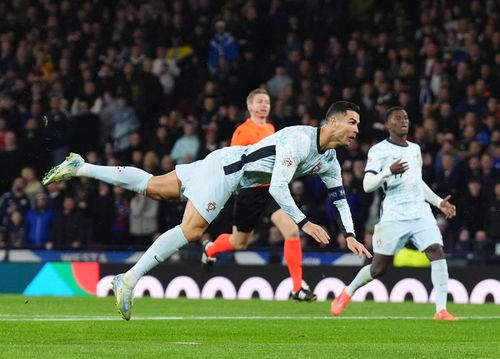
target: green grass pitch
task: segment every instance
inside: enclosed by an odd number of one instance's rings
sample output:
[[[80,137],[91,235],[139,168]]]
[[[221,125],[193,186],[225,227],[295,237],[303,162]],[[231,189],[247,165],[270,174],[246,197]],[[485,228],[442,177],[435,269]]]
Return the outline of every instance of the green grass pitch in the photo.
[[[449,311],[463,319],[457,322],[437,322],[432,320],[433,304],[395,303],[351,303],[340,318],[330,318],[329,302],[305,303],[251,300],[247,301],[167,299],[136,299],[132,321],[127,322],[118,318],[112,298],[90,298],[30,297],[3,295],[0,299],[0,357],[11,358],[191,358],[431,358],[500,358],[500,306],[492,304],[478,305],[449,305]]]

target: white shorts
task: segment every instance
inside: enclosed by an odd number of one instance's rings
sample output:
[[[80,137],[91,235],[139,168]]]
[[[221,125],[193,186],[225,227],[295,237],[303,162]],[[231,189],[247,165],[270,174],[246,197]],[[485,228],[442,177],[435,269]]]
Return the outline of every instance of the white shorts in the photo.
[[[402,249],[407,242],[411,241],[419,251],[423,251],[431,245],[436,244],[443,245],[442,236],[436,222],[435,218],[430,214],[417,219],[412,220],[390,221],[380,222],[374,226],[373,243],[373,249],[374,253],[392,256]]]
[[[182,184],[181,193],[181,199],[189,199],[200,214],[210,224],[218,215],[231,195],[233,190],[227,182],[223,168],[221,158],[220,151],[214,151],[204,159],[193,163],[182,165],[177,165],[175,169],[178,177]]]

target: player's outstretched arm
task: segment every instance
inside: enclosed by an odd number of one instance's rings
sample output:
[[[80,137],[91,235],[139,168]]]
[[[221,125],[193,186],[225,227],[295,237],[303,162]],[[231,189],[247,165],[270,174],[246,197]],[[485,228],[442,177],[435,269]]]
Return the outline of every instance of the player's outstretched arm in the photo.
[[[357,241],[355,237],[350,236],[346,238],[347,246],[354,254],[362,256],[366,256],[368,258],[372,258],[372,255],[366,248],[363,244]]]
[[[315,240],[319,243],[328,244],[330,239],[330,238],[327,232],[320,226],[308,221],[302,226],[302,230],[309,235]]]
[[[447,219],[453,218],[456,214],[456,207],[448,201],[452,197],[449,195],[443,199],[433,192],[427,184],[422,180],[423,185],[424,195],[425,200],[441,210],[441,212],[445,215]]]

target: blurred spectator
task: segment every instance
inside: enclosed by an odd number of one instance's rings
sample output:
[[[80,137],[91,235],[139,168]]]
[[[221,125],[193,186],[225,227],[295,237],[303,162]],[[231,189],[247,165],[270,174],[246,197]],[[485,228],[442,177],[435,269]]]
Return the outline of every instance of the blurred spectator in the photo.
[[[470,233],[467,229],[461,229],[458,235],[458,240],[455,245],[454,252],[456,256],[466,257],[470,254],[472,254],[472,251],[473,247],[471,242]]]
[[[149,151],[145,153],[142,167],[145,171],[154,175],[158,175],[162,173],[159,167],[159,163],[158,156],[153,151]],[[140,167],[142,166],[137,166]]]
[[[27,212],[25,220],[25,242],[28,247],[33,248],[41,248],[52,249],[52,244],[50,238],[55,215],[53,209],[48,207],[47,196],[44,194],[40,194],[36,196],[33,207]]]
[[[86,225],[83,214],[80,209],[76,207],[75,200],[72,196],[66,196],[63,201],[62,208],[56,211],[51,238],[51,243],[54,248],[61,249],[61,248],[65,249],[69,248],[78,249],[82,247],[85,243],[84,231],[82,230]]]
[[[214,122],[212,125],[208,126],[204,132],[205,136],[204,137],[204,141],[200,148],[196,157],[198,159],[202,159],[215,150],[219,149],[219,145],[217,139],[218,134],[217,127]]]
[[[130,208],[129,200],[125,196],[125,192],[122,188],[118,187],[113,187],[113,192],[114,196],[113,205],[112,229],[111,242],[113,245],[126,246],[129,244],[128,237],[129,222]]]
[[[477,215],[487,213],[488,201],[481,193],[481,184],[479,179],[473,177],[467,184],[467,190],[465,194],[457,198],[457,214],[456,221],[459,225],[468,230],[471,236],[475,236],[476,232],[484,229],[485,219],[484,215]]]
[[[100,134],[99,143],[101,146],[112,139],[112,137],[114,126],[114,121],[113,116],[116,111],[118,111],[118,101],[112,96],[110,92],[105,92],[103,98],[103,102],[101,110],[99,114],[100,119],[100,123],[99,134]]]
[[[68,114],[61,111],[61,104],[62,102],[60,97],[54,95],[50,97],[50,104],[49,102],[50,109],[44,118],[43,136],[47,142],[47,149],[49,150],[53,164],[57,164],[63,161],[68,153],[70,137],[72,131],[71,124],[68,118]]]
[[[141,126],[133,108],[127,105],[127,100],[123,97],[119,97],[117,100],[118,107],[114,113],[113,111],[113,123],[114,125],[113,130],[114,150],[118,152],[125,151],[130,147],[129,134],[136,130]]]
[[[496,183],[494,187],[494,196],[489,198],[489,202],[488,209],[486,216],[485,225],[485,230],[488,237],[492,240],[500,242],[500,183]]]
[[[293,81],[291,77],[287,74],[284,65],[277,65],[275,68],[275,72],[273,77],[267,81],[267,90],[270,95],[271,99],[275,99],[279,97],[283,92],[288,85],[292,85]]]
[[[455,164],[455,160],[453,156],[449,153],[444,153],[442,156],[442,169],[436,172],[436,183],[435,190],[438,195],[443,197],[449,194],[456,195],[458,190],[460,189],[461,177],[459,172]]]
[[[45,193],[40,181],[37,177],[35,172],[33,168],[29,167],[26,167],[21,170],[21,177],[23,178],[26,185],[25,188],[25,192],[32,201],[39,194]]]
[[[208,68],[211,74],[215,74],[220,71],[221,59],[228,62],[229,66],[232,66],[234,62],[238,60],[240,55],[239,52],[239,48],[233,36],[228,32],[226,32],[226,24],[224,20],[217,20],[214,26],[215,32],[210,41],[210,44],[208,56]]]
[[[151,148],[160,158],[169,153],[173,146],[173,140],[171,136],[167,127],[165,126],[160,126],[155,130],[155,135],[153,139],[151,144]]]
[[[185,162],[187,154],[191,159],[195,159],[200,147],[200,141],[198,137],[195,132],[195,125],[187,121],[184,126],[184,132],[183,136],[178,139],[175,143],[172,149],[171,154],[172,159],[178,164],[186,163]]]
[[[163,46],[159,46],[156,50],[156,57],[153,64],[152,72],[158,77],[163,89],[163,93],[165,96],[169,105],[172,101],[172,97],[175,86],[176,77],[178,77],[180,73],[180,69],[178,68],[176,60],[173,58],[166,58],[166,50]]]
[[[70,138],[71,150],[75,152],[84,154],[90,151],[98,150],[99,146],[100,135],[99,132],[101,127],[99,118],[96,113],[90,109],[88,100],[84,99],[84,98],[79,100],[78,107],[73,114],[71,121],[72,132]]]
[[[22,177],[18,177],[12,182],[12,187],[10,191],[3,194],[0,198],[0,225],[5,225],[8,219],[14,211],[19,211],[24,216],[30,208],[30,201],[25,191],[25,187],[26,185],[24,180]]]
[[[8,190],[10,185],[15,178],[19,175],[20,171],[24,164],[23,157],[23,152],[18,148],[16,136],[14,132],[9,131],[5,133],[5,143],[4,150],[0,152],[0,168],[2,168],[2,174],[0,177],[0,192],[3,193]]]
[[[52,159],[47,155],[49,155],[45,146],[43,131],[40,127],[40,123],[34,118],[30,116],[26,122],[20,137],[20,145],[23,150],[27,165],[32,166],[37,174],[40,175],[51,165]]]
[[[19,248],[25,246],[25,233],[24,218],[23,214],[19,211],[15,211],[11,213],[11,214],[6,226],[6,240],[8,248]]]
[[[98,246],[109,246],[112,242],[112,231],[114,207],[114,197],[110,185],[100,182],[97,186],[96,191],[92,193],[89,199],[89,206],[88,211],[90,215],[94,220],[93,225],[93,233],[92,237],[93,245]]]
[[[489,257],[492,252],[492,247],[491,242],[488,238],[486,232],[482,230],[477,231],[474,237],[473,251],[474,257],[474,261],[480,264],[485,265]]]
[[[135,195],[130,202],[130,215],[129,219],[132,244],[143,247],[148,247],[152,242],[153,235],[158,231],[158,224],[157,219],[159,207],[159,202],[141,195]]]

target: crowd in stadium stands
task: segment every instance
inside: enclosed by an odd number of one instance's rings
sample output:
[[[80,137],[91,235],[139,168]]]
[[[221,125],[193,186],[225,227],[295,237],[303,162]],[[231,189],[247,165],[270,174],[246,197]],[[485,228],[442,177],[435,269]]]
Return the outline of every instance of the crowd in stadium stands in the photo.
[[[448,254],[483,263],[493,256],[500,245],[500,2],[495,0],[392,1],[202,0],[145,1],[129,0],[9,0],[0,2],[0,246],[12,248],[145,248],[156,235],[180,222],[183,202],[158,202],[89,180],[74,180],[41,187],[40,178],[52,165],[61,162],[70,150],[82,154],[89,163],[136,166],[158,175],[172,170],[176,164],[192,162],[228,144],[234,129],[245,120],[245,97],[254,87],[267,87],[272,99],[271,121],[277,129],[298,124],[318,126],[329,105],[336,100],[351,100],[362,107],[359,139],[348,149],[339,151],[344,183],[358,235],[369,247],[381,197],[363,192],[362,181],[368,147],[387,136],[383,124],[384,111],[397,104],[406,108],[412,124],[410,139],[423,148],[423,178],[440,197],[450,194],[459,211],[455,220],[438,219]],[[344,250],[346,245],[335,226],[334,211],[318,178],[311,177],[291,183],[291,191],[300,208],[316,223],[322,223],[336,239],[332,245],[321,249],[313,241],[304,239],[304,247],[317,250]],[[264,217],[253,245],[273,247],[283,239]],[[231,221],[230,206],[210,228],[208,237],[229,230]]]

